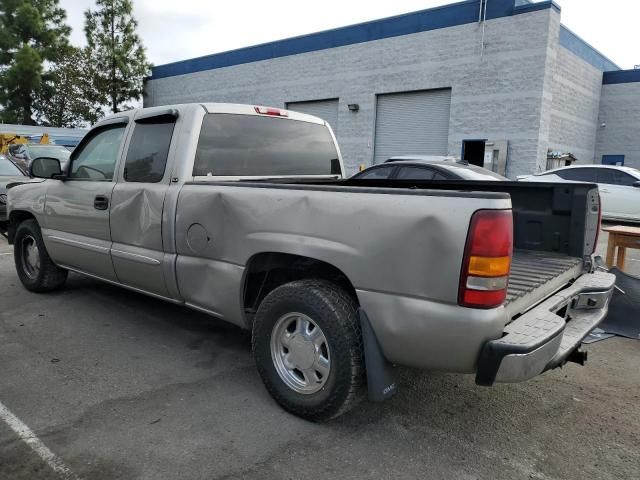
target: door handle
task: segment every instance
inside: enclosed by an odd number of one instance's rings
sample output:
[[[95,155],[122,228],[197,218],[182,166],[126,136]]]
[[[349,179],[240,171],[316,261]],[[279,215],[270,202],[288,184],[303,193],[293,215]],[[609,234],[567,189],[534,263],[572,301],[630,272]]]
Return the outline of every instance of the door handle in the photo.
[[[94,208],[98,210],[107,210],[109,206],[109,199],[105,196],[99,195],[95,197],[94,202]]]

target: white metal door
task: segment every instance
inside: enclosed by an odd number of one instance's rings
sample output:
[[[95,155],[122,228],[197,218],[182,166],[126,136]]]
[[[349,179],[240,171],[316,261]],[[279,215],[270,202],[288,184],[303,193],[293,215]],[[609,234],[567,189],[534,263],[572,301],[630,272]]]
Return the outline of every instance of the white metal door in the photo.
[[[378,95],[377,102],[375,137],[374,164],[382,163],[391,157],[401,155],[447,155],[451,97],[451,89],[435,90]]]
[[[287,104],[287,109],[290,110],[315,116],[323,119],[330,125],[335,135],[337,136],[338,128],[338,109],[339,103],[338,99],[332,99],[328,100],[313,101],[297,102],[291,102]]]

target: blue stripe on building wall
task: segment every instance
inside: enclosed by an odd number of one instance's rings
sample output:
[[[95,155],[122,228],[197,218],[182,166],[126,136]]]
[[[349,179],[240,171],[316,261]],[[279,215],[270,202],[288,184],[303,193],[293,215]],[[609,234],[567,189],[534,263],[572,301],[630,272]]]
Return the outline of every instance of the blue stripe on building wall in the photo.
[[[561,25],[560,32],[560,44],[576,55],[589,63],[603,72],[613,70],[618,70],[621,68],[613,62],[589,44],[583,40],[563,25]]]
[[[462,2],[354,25],[292,38],[207,56],[181,61],[152,68],[151,80],[248,63],[377,40],[477,22],[481,0],[467,0]],[[492,0],[487,3],[487,19],[495,19],[535,11],[549,9],[560,11],[560,7],[552,1],[531,3],[513,0]]]
[[[640,69],[634,69],[632,70],[620,70],[616,71],[604,72],[603,79],[603,84],[607,85],[608,84],[635,83],[640,82]]]

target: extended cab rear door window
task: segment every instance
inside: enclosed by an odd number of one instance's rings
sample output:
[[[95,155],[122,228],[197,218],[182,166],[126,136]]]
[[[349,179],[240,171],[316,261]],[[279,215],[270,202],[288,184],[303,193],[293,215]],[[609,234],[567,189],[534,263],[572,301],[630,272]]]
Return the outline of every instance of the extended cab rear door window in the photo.
[[[337,150],[328,128],[324,125],[282,118],[247,115],[221,114],[207,114],[203,121],[193,171],[193,176],[283,176],[336,175],[341,173]]]
[[[136,121],[125,161],[124,176],[125,181],[130,182],[156,183],[163,179],[166,167],[169,149],[176,121],[175,117],[168,115],[148,118],[143,121]]]

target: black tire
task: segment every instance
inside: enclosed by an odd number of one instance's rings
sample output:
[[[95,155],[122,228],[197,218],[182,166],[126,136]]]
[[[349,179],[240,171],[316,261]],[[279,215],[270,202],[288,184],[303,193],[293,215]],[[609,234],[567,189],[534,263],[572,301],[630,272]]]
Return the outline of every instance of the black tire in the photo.
[[[67,279],[68,271],[59,267],[54,264],[49,256],[43,241],[39,225],[35,220],[26,220],[19,224],[16,230],[14,241],[14,257],[17,274],[25,288],[31,291],[41,293],[52,291],[61,287]],[[26,249],[27,245],[32,242],[37,248],[37,252],[34,253],[39,260],[39,264],[37,268],[31,267],[27,260]]]
[[[322,421],[334,418],[346,412],[362,400],[366,383],[360,324],[358,319],[356,302],[343,290],[330,282],[322,280],[298,280],[278,287],[268,294],[258,308],[252,332],[252,346],[257,368],[267,389],[272,396],[285,410],[298,416],[313,421]],[[329,372],[321,389],[314,393],[299,393],[287,385],[279,373],[272,355],[271,338],[278,320],[293,312],[299,313],[307,316],[320,327],[331,357]]]

